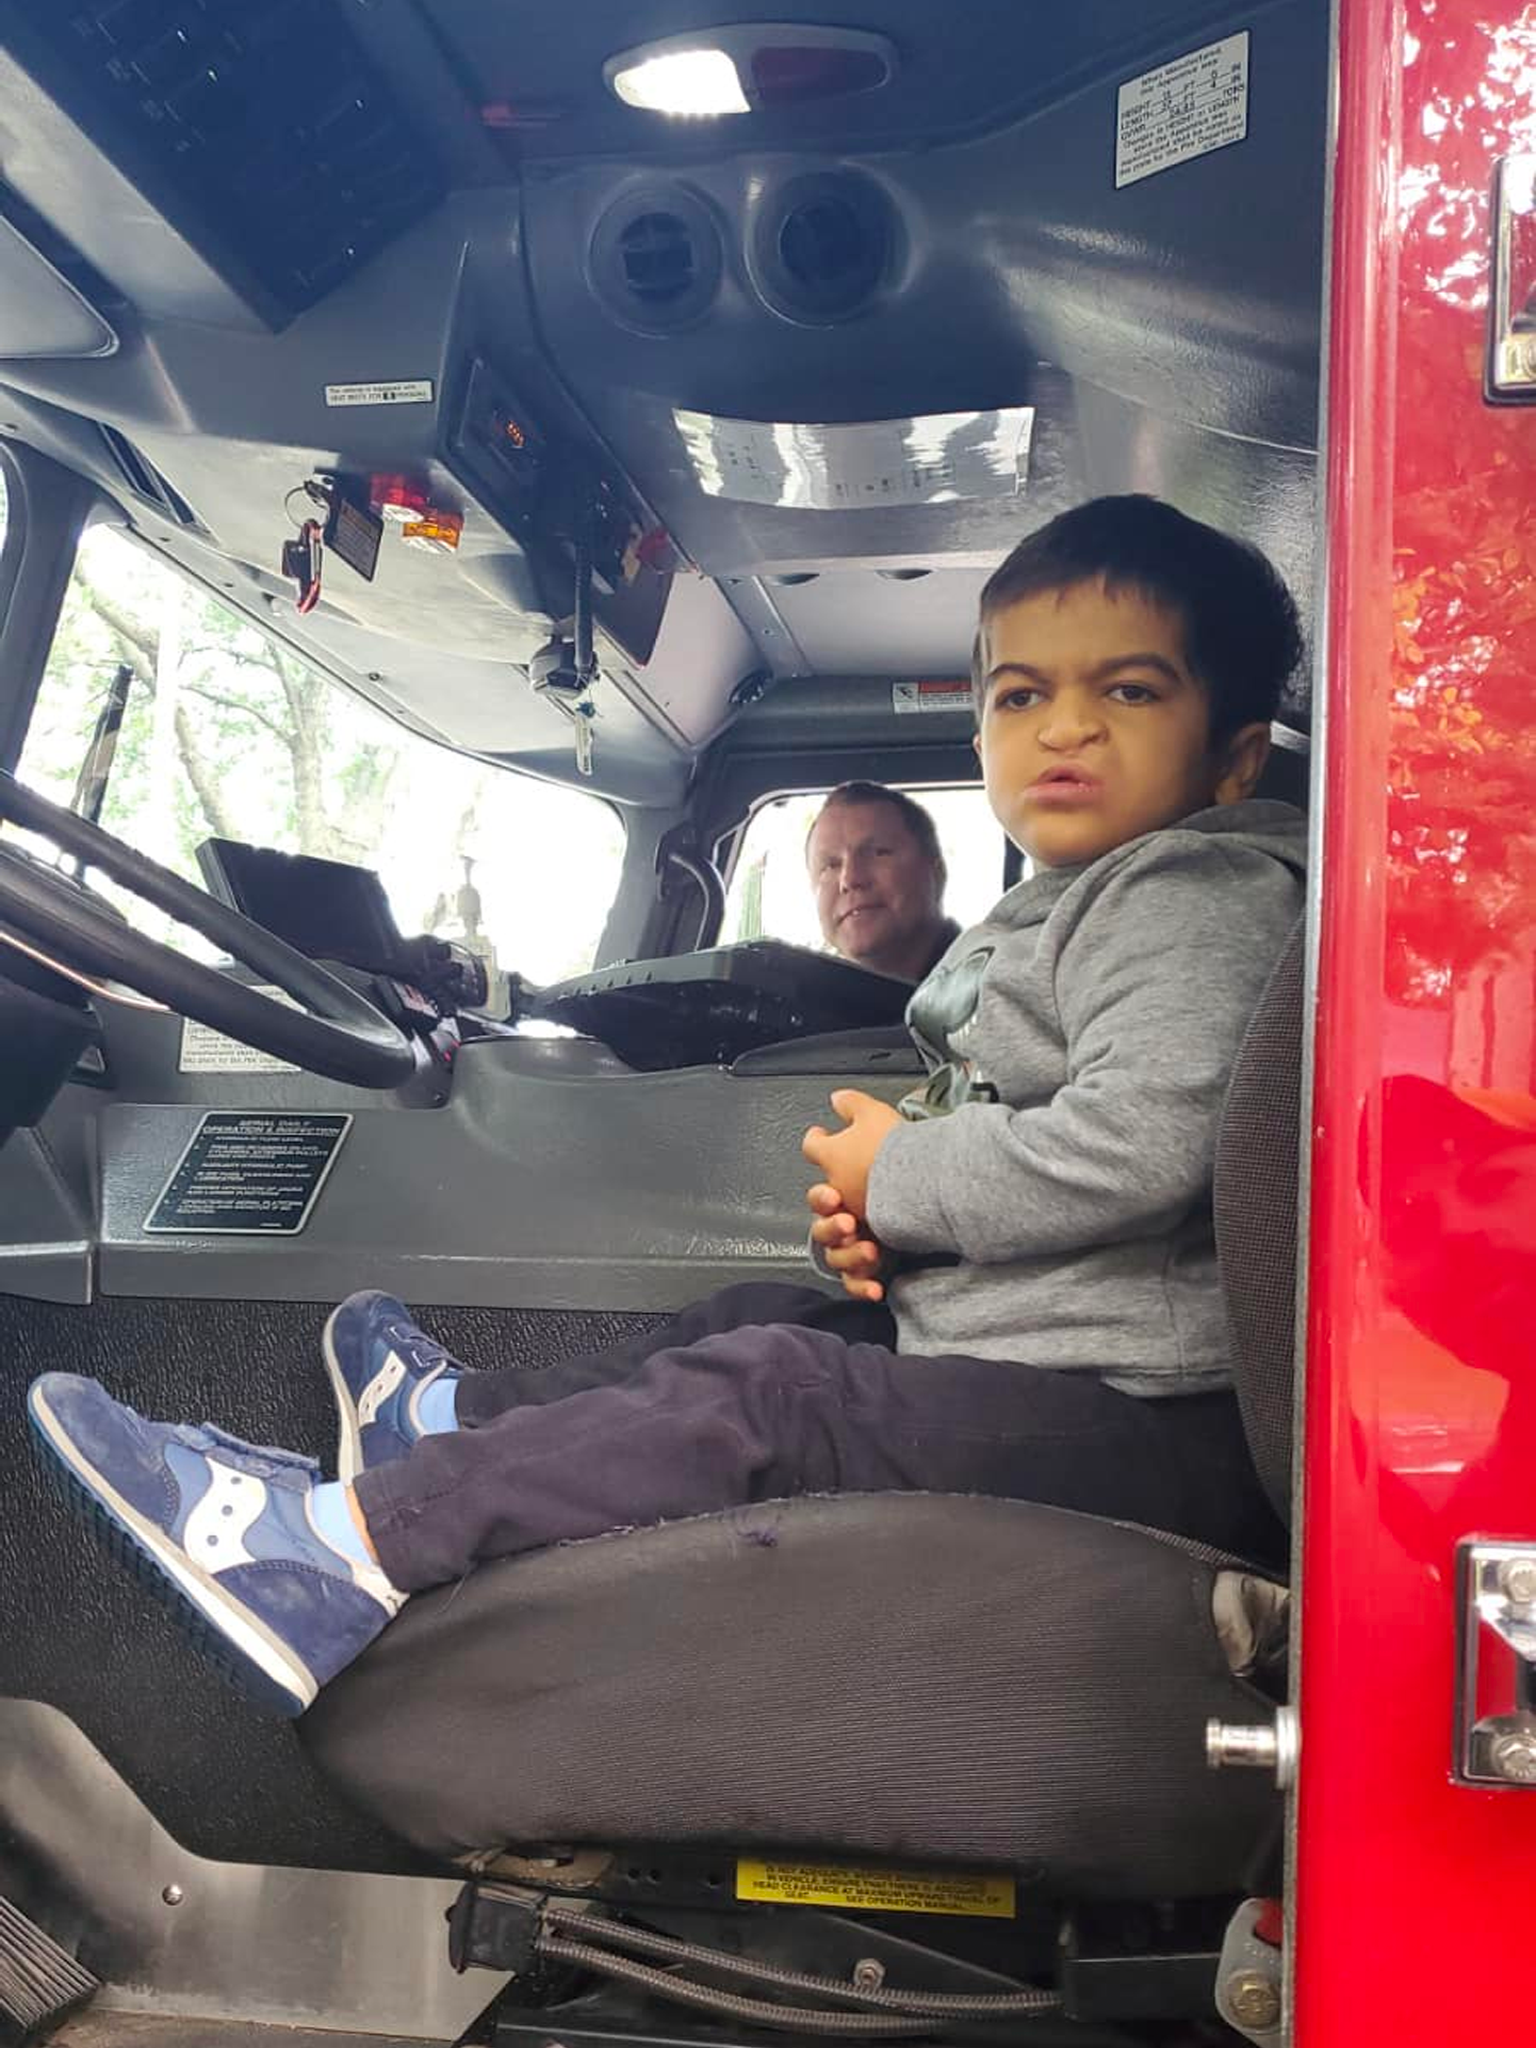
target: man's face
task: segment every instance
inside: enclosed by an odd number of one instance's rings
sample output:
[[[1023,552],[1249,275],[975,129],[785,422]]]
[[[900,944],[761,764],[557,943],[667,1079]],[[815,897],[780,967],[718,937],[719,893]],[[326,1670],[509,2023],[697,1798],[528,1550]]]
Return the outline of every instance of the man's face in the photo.
[[[1098,581],[1023,599],[991,616],[986,625],[987,696],[976,742],[990,805],[1007,834],[1041,867],[1078,865],[1212,804],[1236,801],[1250,792],[1267,750],[1267,729],[1251,726],[1220,750],[1211,749],[1207,694],[1188,666],[1181,618],[1131,592],[1109,594]]]
[[[823,938],[844,957],[879,971],[916,978],[927,964],[942,917],[942,874],[891,804],[875,801],[831,804],[819,817],[808,842],[807,857]]]

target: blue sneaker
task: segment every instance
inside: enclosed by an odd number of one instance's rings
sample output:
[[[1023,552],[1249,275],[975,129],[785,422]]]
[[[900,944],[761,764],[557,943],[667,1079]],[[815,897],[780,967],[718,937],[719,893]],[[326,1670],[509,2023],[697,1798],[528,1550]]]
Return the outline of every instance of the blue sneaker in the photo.
[[[338,1477],[348,1485],[362,1472],[404,1456],[428,1429],[421,1420],[421,1401],[428,1388],[437,1385],[446,1390],[464,1376],[464,1368],[412,1320],[404,1304],[385,1293],[366,1291],[351,1295],[332,1312],[324,1332],[323,1349],[339,1415]]]
[[[223,1674],[257,1704],[289,1718],[303,1713],[320,1688],[377,1636],[405,1600],[376,1566],[355,1564],[318,1534],[309,1503],[320,1473],[315,1463],[296,1454],[247,1445],[210,1425],[166,1425],[144,1420],[89,1379],[51,1372],[34,1381],[28,1393],[29,1420],[38,1440],[116,1554],[167,1606]]]

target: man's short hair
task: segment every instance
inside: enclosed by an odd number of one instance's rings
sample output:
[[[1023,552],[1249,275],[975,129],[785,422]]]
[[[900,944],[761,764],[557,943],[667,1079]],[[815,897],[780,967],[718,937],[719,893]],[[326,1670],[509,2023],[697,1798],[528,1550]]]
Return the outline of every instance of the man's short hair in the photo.
[[[1179,615],[1184,629],[1186,660],[1209,695],[1211,738],[1217,744],[1245,726],[1275,718],[1285,684],[1300,661],[1303,643],[1295,602],[1281,577],[1261,551],[1145,494],[1100,497],[1059,515],[1018,545],[991,576],[981,592],[979,628],[973,658],[973,697],[978,720],[985,706],[987,682],[986,626],[992,615],[1024,599],[1100,581],[1110,593],[1132,592]]]
[[[926,857],[942,869],[944,864],[937,826],[925,807],[903,791],[873,781],[856,779],[842,783],[829,792],[807,831],[806,850],[808,856],[810,839],[825,812],[837,806],[883,804],[896,811]]]

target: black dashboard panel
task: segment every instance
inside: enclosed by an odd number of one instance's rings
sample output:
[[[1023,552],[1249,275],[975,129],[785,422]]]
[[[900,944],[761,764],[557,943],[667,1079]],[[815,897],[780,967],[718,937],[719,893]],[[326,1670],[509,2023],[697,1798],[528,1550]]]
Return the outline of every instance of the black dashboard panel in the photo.
[[[535,1014],[599,1039],[631,1067],[641,1072],[730,1063],[760,1048],[814,1035],[900,1025],[912,990],[909,984],[812,950],[767,940],[609,967],[541,992]]]
[[[214,267],[275,327],[302,311],[439,202],[446,187],[435,149],[409,122],[390,86],[362,49],[338,0],[90,0],[67,7],[40,8],[23,2],[0,7],[0,39]]]

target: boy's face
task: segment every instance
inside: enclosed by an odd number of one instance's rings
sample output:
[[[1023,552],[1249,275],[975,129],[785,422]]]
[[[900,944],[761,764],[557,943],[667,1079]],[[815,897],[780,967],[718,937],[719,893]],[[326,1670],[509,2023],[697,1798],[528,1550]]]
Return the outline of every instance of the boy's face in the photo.
[[[1025,598],[991,615],[984,628],[987,695],[976,740],[991,808],[1008,835],[1039,866],[1079,865],[1212,804],[1234,802],[1251,793],[1268,751],[1268,727],[1252,725],[1212,751],[1207,693],[1187,665],[1182,619],[1130,591],[1112,594],[1096,581]]]

